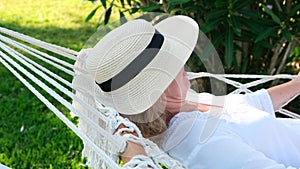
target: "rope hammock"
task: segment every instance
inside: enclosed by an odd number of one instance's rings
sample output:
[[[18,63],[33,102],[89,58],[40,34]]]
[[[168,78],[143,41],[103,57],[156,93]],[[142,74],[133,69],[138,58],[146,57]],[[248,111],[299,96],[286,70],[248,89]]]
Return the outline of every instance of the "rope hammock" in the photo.
[[[84,144],[83,156],[87,156],[88,160],[87,165],[93,168],[146,168],[150,166],[153,168],[162,168],[161,164],[169,168],[186,168],[184,165],[173,159],[161,150],[156,144],[149,140],[142,137],[141,132],[134,124],[120,116],[113,108],[105,107],[93,100],[90,93],[86,93],[84,90],[77,86],[72,84],[72,82],[85,82],[85,71],[80,61],[88,54],[88,48],[79,52],[41,41],[17,32],[0,27],[0,62],[15,76],[52,111],[77,135],[83,140]],[[214,74],[201,72],[199,73],[189,73],[189,78],[193,79],[205,77],[211,77],[224,82],[236,88],[232,93],[252,92],[249,88],[277,79],[292,79],[296,77],[292,75],[262,75]],[[119,163],[118,153],[124,151],[127,141],[137,142],[143,145],[148,156],[135,156],[132,160],[121,167]],[[71,113],[79,117],[80,121],[78,126],[74,125],[64,114],[58,106],[63,106],[70,110]],[[138,132],[138,137],[131,135],[120,136],[121,131],[114,133],[116,128],[121,124],[128,126],[125,130]],[[278,111],[292,118],[300,118],[299,115],[283,108],[285,105]],[[252,79],[252,81],[247,83],[241,83],[234,80],[242,78]],[[60,102],[55,104],[50,101],[53,100]]]

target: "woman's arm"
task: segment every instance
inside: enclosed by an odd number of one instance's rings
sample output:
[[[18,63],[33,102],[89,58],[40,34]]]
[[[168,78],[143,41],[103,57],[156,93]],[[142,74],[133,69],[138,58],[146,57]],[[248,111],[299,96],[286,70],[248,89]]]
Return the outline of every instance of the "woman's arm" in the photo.
[[[273,104],[274,110],[277,110],[285,103],[290,99],[299,93],[300,93],[300,72],[297,77],[294,79],[290,81],[280,85],[272,87],[268,89],[267,90],[271,98]]]

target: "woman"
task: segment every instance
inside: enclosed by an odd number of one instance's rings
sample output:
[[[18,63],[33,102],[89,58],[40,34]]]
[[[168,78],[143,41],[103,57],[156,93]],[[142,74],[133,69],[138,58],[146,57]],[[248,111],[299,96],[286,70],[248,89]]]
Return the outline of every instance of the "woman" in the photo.
[[[204,168],[275,168],[300,167],[300,133],[294,130],[275,118],[274,111],[289,99],[300,92],[300,77],[281,85],[265,90],[263,89],[248,95],[230,95],[223,97],[209,96],[214,100],[222,100],[216,104],[205,104],[190,102],[185,99],[189,89],[190,85],[183,67],[194,48],[198,37],[198,25],[190,18],[183,16],[173,16],[162,21],[154,26],[143,20],[137,20],[129,22],[115,29],[106,35],[90,52],[86,60],[86,68],[95,80],[97,87],[95,91],[95,99],[106,106],[113,107],[122,114],[138,124],[146,138],[155,136],[160,139],[158,143],[166,152],[183,163],[189,168],[199,169]],[[126,151],[121,155],[126,163],[133,156],[139,154],[146,154],[142,147],[129,141]]]
[[[266,168],[271,167],[275,168],[296,167],[300,167],[300,150],[299,146],[300,136],[300,125],[294,126],[298,128],[298,131],[290,128],[275,118],[274,111],[293,96],[300,92],[300,76],[285,84],[270,88],[266,90],[260,90],[251,94],[241,95],[227,95],[226,102],[222,110],[222,115],[217,118],[218,122],[218,126],[214,128],[206,127],[210,123],[214,123],[214,116],[209,114],[215,109],[220,109],[219,107],[198,105],[198,111],[181,110],[181,113],[173,112],[177,115],[172,118],[168,131],[168,136],[161,147],[172,156],[181,161],[190,168]],[[187,91],[185,87],[181,88],[185,82],[181,80],[176,80],[177,88],[170,86],[167,90]],[[181,97],[177,94],[177,98],[170,102],[185,102],[185,96]],[[188,133],[184,133],[180,132],[182,128],[187,129]],[[166,95],[166,97],[172,98],[173,94]],[[212,130],[207,134],[207,130]],[[181,107],[178,103],[177,108]],[[212,121],[208,120],[212,117]]]

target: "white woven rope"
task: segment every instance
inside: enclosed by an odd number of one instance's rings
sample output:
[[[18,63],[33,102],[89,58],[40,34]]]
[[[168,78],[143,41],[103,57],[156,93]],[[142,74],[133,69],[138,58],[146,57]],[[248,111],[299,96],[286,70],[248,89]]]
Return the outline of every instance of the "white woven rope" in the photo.
[[[56,116],[60,118],[68,127],[86,143],[93,148],[93,150],[99,154],[103,159],[109,167],[118,169],[119,168],[120,168],[118,164],[117,164],[109,157],[108,157],[104,151],[94,144],[94,142],[92,141],[80,130],[70,121],[64,116],[62,112],[61,112],[51,103],[41,94],[29,83],[18,73],[4,60],[0,57],[0,62],[18,78],[25,86],[37,96],[48,108],[56,114]],[[0,55],[6,59],[6,60],[11,61],[8,57],[6,57],[4,53],[0,51]],[[10,63],[12,64],[16,67],[15,63]],[[25,74],[27,74],[25,69]]]
[[[282,108],[277,111],[285,115],[295,119],[300,119],[300,115],[285,109]]]
[[[128,162],[133,164],[128,164],[128,166],[134,166],[138,169],[143,169],[145,168],[144,165],[147,162],[150,167],[147,168],[151,168],[151,167],[155,169],[157,168],[161,169],[160,164],[162,164],[170,169],[184,169],[188,168],[178,161],[172,158],[159,148],[158,145],[149,140],[142,137],[137,137],[130,134],[126,134],[122,136],[129,138],[128,139],[128,141],[139,144],[143,146],[147,155],[147,158],[143,158],[143,162],[144,160],[146,162],[139,165],[134,162],[136,162],[135,160]],[[148,162],[151,161],[151,163]]]
[[[226,83],[231,85],[237,88],[233,93],[247,92],[251,92],[252,91],[248,89],[251,87],[257,86],[257,85],[265,83],[272,80],[279,79],[292,79],[296,77],[297,75],[280,74],[276,75],[259,75],[239,74],[215,74],[204,72],[200,72],[196,73],[192,72],[188,72],[188,77],[190,80],[203,77],[212,77],[225,82]],[[258,80],[243,84],[239,82],[234,81],[227,78],[240,78],[247,79],[258,79]]]
[[[106,138],[117,147],[121,145],[124,141],[121,139],[115,139],[115,138],[111,136],[111,134],[107,132],[92,121],[83,114],[80,112],[75,108],[67,101],[46,85],[34,76],[7,56],[2,53],[1,55],[8,61],[16,67],[16,68],[22,72],[38,85],[46,91],[53,97],[69,109],[79,115],[81,119],[87,121],[87,123],[94,127],[96,132],[97,131]],[[95,112],[95,114],[99,117],[103,119],[108,120],[95,110],[93,110],[91,106],[88,105],[83,103],[83,101],[77,98],[69,91],[54,81],[50,78],[46,76],[40,71],[36,69],[29,64],[29,65],[17,56],[13,56],[25,65],[29,67],[36,73],[44,78],[54,85],[63,92],[71,97],[73,96],[73,99],[81,103],[88,109]]]
[[[70,59],[77,60],[76,56],[78,55],[78,52],[73,50],[69,49],[59,46],[42,41],[26,35],[1,27],[0,28],[0,32],[8,35],[12,37],[17,38],[21,40],[30,43],[28,44],[33,44],[46,50],[51,51],[60,55],[66,57]]]
[[[82,73],[86,73],[86,71],[75,66],[74,65],[73,63],[71,64],[63,60],[59,59],[56,57],[50,55],[44,52],[38,50],[34,48],[28,46],[24,44],[18,42],[8,38],[6,38],[10,41],[12,41],[11,45],[16,44],[18,44],[24,48],[20,48],[25,51],[25,52],[29,50],[31,52],[26,52],[28,53],[32,53],[32,52],[36,54],[39,54],[37,55],[33,55],[36,56],[40,56],[45,59],[42,60],[46,62],[49,60],[49,59],[66,67],[82,72]],[[57,64],[53,64],[54,66]],[[28,50],[25,50],[26,49]]]
[[[14,50],[8,46],[0,42],[1,43],[0,48],[1,48],[5,51],[9,51],[15,53],[15,54],[20,56],[22,58],[28,62],[41,70],[46,73],[53,77],[67,86],[71,88],[72,86],[72,84],[68,81],[64,79],[58,75],[54,73],[48,69],[44,67],[25,56]]]
[[[126,137],[128,141],[139,144],[143,146],[147,155],[148,156],[136,156],[123,166],[125,168],[143,169],[148,168],[157,169],[161,169],[163,168],[159,165],[162,164],[166,166],[171,169],[185,169],[187,168],[183,164],[176,160],[172,158],[159,148],[158,145],[151,141],[147,139],[143,138],[142,134],[138,127],[135,124],[128,120],[123,118],[114,110],[113,109],[113,113],[116,118],[115,122],[112,126],[114,131],[122,124],[126,126],[125,128],[119,129],[116,133],[115,131],[115,135],[121,135],[124,131],[137,133],[137,137],[131,134],[124,134],[123,137]],[[121,153],[125,151],[126,150],[126,146],[125,144],[121,152]]]
[[[86,103],[85,103],[80,99],[77,98],[76,95],[72,94],[74,93],[70,91],[69,90],[62,86],[53,79],[45,74],[41,71],[35,68],[33,65],[38,65],[40,66],[36,66],[39,68],[42,67],[40,68],[47,69],[41,66],[39,64],[31,60],[22,54],[16,51],[4,44],[0,42],[0,47],[5,51],[22,63],[30,69],[39,75],[44,79],[46,80],[61,91],[62,92],[74,100],[78,102],[88,110],[92,112],[96,115],[98,116],[105,121],[107,121],[106,117],[101,114],[98,113],[96,109],[92,108],[91,106]],[[68,86],[72,87],[72,85],[68,82],[69,83]],[[56,75],[54,76],[59,76],[57,75]],[[64,81],[66,81],[65,78]],[[54,74],[53,72],[52,74]],[[32,64],[29,64],[30,63]]]
[[[293,100],[300,95],[300,93],[299,93],[293,97],[281,106],[282,107],[286,106],[288,104]]]
[[[246,93],[253,92],[248,88],[252,87],[277,79],[293,79],[297,77],[297,75],[282,74],[272,75],[260,75],[240,74],[213,74],[205,72],[193,73],[195,72],[188,72],[188,77],[190,80],[203,77],[210,77],[215,78],[233,86],[238,88],[231,93],[237,93],[246,92]],[[300,115],[297,114],[293,112],[287,110],[282,108],[285,106],[298,96],[299,94],[292,98],[282,105],[278,112],[288,116],[292,118],[300,119]],[[238,78],[257,79],[259,80],[252,81],[244,84],[228,79],[229,78]]]
[[[26,45],[22,45],[19,43],[1,35],[0,36],[0,40],[2,40],[2,41],[10,44],[14,46],[19,49],[20,49],[33,56],[34,56],[39,59],[61,70],[70,75],[74,76],[74,72],[60,65],[59,65],[52,61],[50,60],[54,60],[65,66],[73,67],[68,63],[59,59],[52,57],[51,57],[47,54],[43,53],[47,58],[42,57],[42,55],[39,55],[23,47]],[[34,50],[34,49],[27,46],[28,49]],[[3,46],[5,45],[0,45]],[[38,52],[41,53],[43,52]]]
[[[243,91],[244,89],[245,90],[244,86],[245,85],[239,82],[233,81],[235,80],[228,79],[223,75],[225,74],[213,74],[205,72],[193,73],[195,72],[189,72],[188,75],[188,77],[190,80],[198,78],[207,77],[213,77],[217,79],[233,86],[237,88],[238,89],[236,90],[241,90],[241,87]],[[235,91],[237,92],[239,91]]]
[[[161,169],[161,167],[160,166],[155,164],[149,157],[142,155],[139,155],[135,156],[127,163],[122,167],[125,169],[145,169],[149,168],[154,169]]]
[[[141,138],[140,143],[141,144],[145,147],[145,150],[150,158],[154,161],[157,165],[162,164],[166,166],[171,169],[186,169],[187,167],[183,165],[183,164],[178,161],[173,159],[167,154],[159,148],[156,144],[149,140],[144,138]]]
[[[98,113],[96,109],[85,103],[81,100],[79,99],[70,91],[45,74],[41,71],[37,69],[33,66],[24,60],[15,53],[9,50],[7,50],[8,53],[15,58],[34,72],[46,80],[58,89],[71,98],[77,102],[78,102],[88,110],[92,112],[97,116],[104,120],[104,121],[108,121],[109,119],[104,116],[103,117],[101,113]],[[112,138],[110,133],[108,133],[92,121],[89,119],[83,114],[79,112],[77,113],[77,111],[69,102],[64,99],[50,88],[31,74],[32,76],[31,80],[35,81],[35,83],[41,87],[57,100],[61,102],[61,103],[72,111],[76,113],[83,119],[84,119],[90,124],[96,128],[101,134],[113,143],[114,143],[116,147],[120,146],[122,139],[121,140],[117,140],[113,138]],[[14,64],[17,69],[18,69],[25,74],[25,72],[30,73],[7,56],[3,56],[8,59],[5,60],[10,60],[10,63]],[[40,86],[42,83],[44,87]],[[1,42],[0,41],[0,46],[2,46]],[[23,54],[18,53],[21,55]]]

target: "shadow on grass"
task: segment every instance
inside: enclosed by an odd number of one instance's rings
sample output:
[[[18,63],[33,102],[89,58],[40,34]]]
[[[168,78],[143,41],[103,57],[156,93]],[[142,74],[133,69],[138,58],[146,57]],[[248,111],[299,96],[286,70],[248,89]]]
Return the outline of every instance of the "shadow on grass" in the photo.
[[[88,39],[96,30],[96,26],[86,26],[86,24],[83,24],[84,26],[75,29],[71,28],[69,29],[51,26],[32,28],[34,27],[23,27],[13,23],[8,23],[0,22],[0,27],[2,27],[7,28],[12,30],[35,38],[46,42],[65,47],[78,51],[83,47],[85,43]]]

